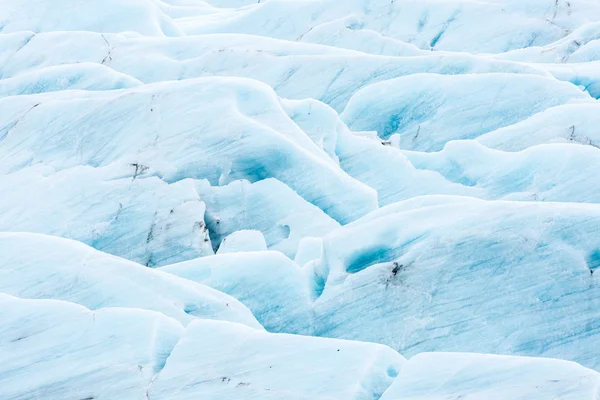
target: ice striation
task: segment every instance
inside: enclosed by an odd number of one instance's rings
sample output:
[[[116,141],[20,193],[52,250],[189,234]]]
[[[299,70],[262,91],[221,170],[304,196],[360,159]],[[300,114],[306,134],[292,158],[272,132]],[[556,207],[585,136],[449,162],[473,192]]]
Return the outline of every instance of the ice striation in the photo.
[[[594,0],[351,0],[343,2],[328,0],[0,0],[0,347],[0,399],[114,400],[270,399],[325,400],[600,400],[600,102],[600,4]]]

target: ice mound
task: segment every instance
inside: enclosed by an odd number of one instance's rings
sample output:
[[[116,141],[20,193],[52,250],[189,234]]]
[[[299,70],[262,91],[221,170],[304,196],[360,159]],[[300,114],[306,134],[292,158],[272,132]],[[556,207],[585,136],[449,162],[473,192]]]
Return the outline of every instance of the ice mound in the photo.
[[[247,324],[255,328],[261,328],[251,313],[238,300],[201,284],[197,284],[93,249],[78,242],[61,238],[29,233],[0,233],[0,292],[23,298],[36,299],[56,299],[76,303],[93,310],[109,307],[137,308],[157,311],[186,325],[196,318],[220,319]]]
[[[402,374],[384,394],[380,400],[415,400],[420,399],[439,400],[453,398],[466,398],[476,400],[545,400],[550,399],[577,400],[595,400],[600,393],[600,374],[571,362],[547,359],[482,355],[463,353],[423,353],[412,358],[403,367]]]

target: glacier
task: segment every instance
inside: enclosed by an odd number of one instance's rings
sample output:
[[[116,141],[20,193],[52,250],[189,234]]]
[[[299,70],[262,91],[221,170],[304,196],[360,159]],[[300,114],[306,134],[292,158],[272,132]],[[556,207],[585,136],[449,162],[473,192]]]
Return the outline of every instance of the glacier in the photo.
[[[595,0],[139,0],[0,0],[0,400],[109,400],[276,399],[305,400],[600,400],[600,4]]]

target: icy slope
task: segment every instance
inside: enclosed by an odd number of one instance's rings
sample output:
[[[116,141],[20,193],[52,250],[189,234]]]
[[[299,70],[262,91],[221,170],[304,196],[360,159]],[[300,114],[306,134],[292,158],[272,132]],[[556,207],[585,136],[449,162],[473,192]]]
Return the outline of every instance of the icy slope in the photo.
[[[0,293],[0,397],[4,399],[21,399],[30,398],[122,400],[155,399],[186,399],[204,397],[215,399],[274,399],[283,397],[293,399],[376,399],[384,392],[398,374],[405,360],[393,350],[381,345],[287,335],[268,334],[240,324],[225,322],[214,324],[207,320],[194,321],[185,329],[175,321],[159,313],[127,308],[107,308],[93,312],[75,304],[53,300],[23,300]]]
[[[205,398],[217,400],[243,399],[338,400],[369,400],[379,398],[401,370],[405,360],[391,349],[381,345],[266,333],[232,323],[215,323],[204,321],[191,324],[173,350],[166,364],[148,392],[149,399],[171,399],[175,400]]]
[[[400,143],[403,148],[424,151],[440,151],[444,144],[451,140],[476,138],[484,133],[513,124],[545,109],[570,102],[592,100],[574,86],[546,78],[516,74],[468,75],[455,75],[415,74],[408,76],[371,85],[361,90],[351,98],[341,116],[350,129],[361,131],[377,131],[379,137],[386,139],[395,134],[400,135]]]
[[[582,367],[574,363],[548,359],[480,355],[464,353],[425,353],[414,357],[403,367],[402,376],[382,395],[381,400],[415,400],[419,399],[437,400],[466,398],[476,400],[546,400],[550,399],[573,400],[594,400],[598,398],[600,383],[600,376],[597,372]]]
[[[302,334],[313,334],[313,313],[309,281],[298,264],[276,251],[262,252],[250,252],[216,255],[167,266],[160,269],[174,275],[207,285],[237,298],[251,310],[261,324],[269,331]]]
[[[555,0],[549,1],[495,0],[486,2],[425,0],[386,1],[376,0],[353,0],[333,5],[332,0],[303,1],[299,0],[271,0],[236,10],[227,10],[206,16],[183,18],[177,24],[188,34],[223,32],[244,33],[274,37],[295,41],[310,40],[318,42],[326,40],[333,45],[339,44],[326,38],[337,36],[338,30],[357,31],[352,42],[356,47],[373,31],[382,35],[379,45],[372,44],[367,51],[379,53],[387,38],[414,44],[423,49],[466,51],[474,53],[491,52],[497,53],[534,46],[546,45],[561,39],[573,30],[600,18],[600,7],[597,2],[589,0]],[[334,25],[340,19],[344,24]]]
[[[62,400],[255,399],[383,400],[406,399],[600,399],[600,377],[593,369],[600,369],[600,129],[600,4],[594,0],[106,0],[0,0],[0,399],[12,400],[43,398]]]
[[[23,298],[36,299],[56,299],[80,304],[92,310],[110,307],[140,308],[157,311],[186,325],[195,318],[218,319],[243,323],[261,329],[253,316],[238,300],[203,285],[198,284],[147,268],[136,263],[100,252],[74,241],[49,236],[26,233],[0,233],[0,292]]]
[[[322,257],[314,271],[326,284],[315,305],[317,334],[386,343],[408,355],[439,349],[568,358],[596,368],[600,365],[600,355],[595,344],[600,336],[600,291],[598,287],[599,274],[593,274],[599,266],[600,208],[596,205],[545,203],[489,202],[453,198],[443,199],[433,199],[431,204],[408,201],[403,207],[391,206],[325,237]]]
[[[60,170],[82,164],[100,168],[118,160],[138,167],[131,171],[131,177],[156,176],[167,182],[175,182],[187,178],[206,178],[214,185],[222,185],[242,178],[253,182],[273,177],[288,185],[309,202],[314,203],[339,222],[350,222],[377,207],[376,195],[373,190],[348,176],[311,141],[286,115],[272,89],[254,80],[234,78],[201,78],[191,81],[158,83],[124,91],[86,92],[64,92],[0,99],[0,106],[3,110],[0,132],[2,142],[0,171],[9,172],[21,166],[42,163]],[[321,176],[317,183],[311,176]]]
[[[167,358],[185,330],[178,322],[159,313],[134,309],[108,308],[93,312],[79,305],[55,300],[23,300],[0,293],[0,398],[8,399],[43,398],[66,399],[144,399],[146,390],[156,373],[162,369]]]

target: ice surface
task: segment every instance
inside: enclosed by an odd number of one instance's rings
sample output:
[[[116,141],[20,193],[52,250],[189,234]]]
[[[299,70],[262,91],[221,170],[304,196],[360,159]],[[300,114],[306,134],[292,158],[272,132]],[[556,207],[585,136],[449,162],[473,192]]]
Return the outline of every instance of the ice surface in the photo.
[[[342,120],[353,130],[364,131],[376,131],[383,140],[396,133],[401,136],[400,147],[407,149],[425,151],[439,151],[447,141],[459,139],[472,139],[496,129],[511,125],[547,108],[577,100],[588,101],[593,100],[572,85],[541,77],[515,74],[465,75],[414,74],[409,76],[381,82],[363,88],[353,96],[341,115]]]
[[[462,353],[424,353],[411,358],[404,366],[400,376],[381,398],[381,400],[434,400],[457,399],[488,400],[547,400],[551,399],[572,400],[596,400],[600,394],[600,374],[571,362],[548,359],[483,355]]]
[[[501,52],[533,46],[542,46],[561,39],[573,30],[589,22],[600,20],[600,7],[596,2],[588,0],[548,1],[498,0],[483,2],[425,0],[409,0],[400,2],[375,0],[353,0],[332,6],[331,0],[302,1],[269,0],[253,6],[236,10],[227,10],[215,15],[186,18],[178,21],[178,26],[188,34],[227,32],[245,33],[280,38],[295,41],[301,40],[310,33],[333,21],[342,20],[346,24],[340,29],[375,31],[390,38],[414,44],[423,49],[434,50],[468,51],[473,53],[492,52]],[[374,45],[367,50],[378,54],[382,46]],[[320,40],[330,34],[308,36]]]
[[[204,398],[215,400],[285,399],[296,400],[377,400],[401,370],[405,360],[391,349],[381,345],[260,332],[241,325],[230,323],[213,323],[209,321],[198,321],[190,325],[168,359],[164,368],[155,380],[148,393],[150,399],[165,399],[176,400]]]
[[[241,399],[421,399],[598,399],[598,374],[584,367],[600,369],[600,205],[600,102],[600,4],[595,0],[103,0],[2,0],[0,14],[0,399],[14,400],[38,398],[74,400]]]
[[[238,300],[201,284],[197,284],[93,249],[79,242],[50,236],[27,233],[0,233],[0,292],[23,298],[38,299],[56,299],[80,304],[92,310],[108,307],[126,307],[153,310],[175,319],[185,325],[195,318],[221,319],[245,324],[260,329],[254,317]]]
[[[596,21],[584,25],[570,33],[562,39],[544,46],[534,46],[512,51],[497,55],[496,58],[527,62],[550,63],[583,62],[599,60],[598,53],[600,49],[600,23]]]
[[[147,36],[178,36],[183,34],[172,20],[162,13],[156,2],[149,0],[106,0],[101,3],[94,3],[84,0],[61,0],[60,8],[54,3],[43,0],[27,0],[23,1],[10,1],[7,7],[0,8],[0,32],[9,33],[23,31],[31,31],[35,33],[57,31],[88,31],[105,33],[120,32],[133,32]]]
[[[192,183],[183,181],[169,184],[155,177],[140,178],[146,171],[145,166],[137,163],[115,163],[106,168],[94,168],[87,166],[79,166],[56,172],[51,168],[37,164],[0,177],[0,187],[12,188],[0,197],[0,231],[33,232],[66,237],[80,241],[105,252],[120,256],[150,267],[163,265],[206,255],[212,255],[213,251],[204,221],[205,206],[196,192]],[[5,156],[6,161],[27,157],[26,153],[17,150],[13,157]],[[60,141],[55,144],[66,151],[66,144]],[[1,153],[10,153],[8,146],[2,146]],[[40,125],[40,135],[50,132]],[[53,146],[46,140],[50,154]]]
[[[175,182],[187,178],[205,178],[215,185],[222,185],[242,178],[253,182],[273,177],[285,183],[306,200],[316,205],[339,222],[349,222],[377,208],[376,193],[370,188],[351,178],[324,154],[285,113],[272,89],[256,81],[237,78],[200,78],[193,81],[159,83],[122,91],[90,92],[62,92],[33,96],[18,96],[15,102],[12,97],[0,99],[0,137],[2,141],[0,171],[11,171],[24,164],[43,163],[60,170],[82,164],[100,168],[116,161],[137,165],[136,175],[157,176],[167,182]],[[312,179],[315,174],[320,176],[319,182]]]
[[[282,252],[290,257],[294,257],[299,241],[305,236],[321,236],[339,227],[338,223],[317,207],[307,202],[291,189],[280,181],[271,178],[251,183],[244,180],[232,182],[225,186],[212,186],[206,181],[195,182],[195,187],[207,208],[205,218],[210,234],[211,241],[215,249],[221,247],[223,238],[241,229],[257,230],[263,233],[267,248]],[[256,247],[249,250],[262,250]]]
[[[164,267],[160,270],[194,281],[199,282],[235,297],[248,307],[261,324],[269,331],[303,334],[310,334],[313,330],[313,317],[311,295],[307,277],[299,266],[279,252],[273,251],[245,252],[215,255]]]
[[[139,86],[141,82],[127,75],[115,71],[101,64],[89,63],[53,66],[26,72],[15,77],[0,80],[0,97],[65,90],[105,90],[129,88]]]
[[[325,237],[320,269],[325,285],[322,294],[315,303],[315,333],[324,336],[373,341],[387,344],[409,356],[438,349],[565,358],[596,369],[600,364],[600,356],[595,345],[600,335],[600,292],[598,288],[599,275],[592,273],[598,268],[600,209],[597,205],[561,203],[494,202],[452,197],[402,203],[384,208]]]
[[[423,169],[416,169],[404,154],[391,144],[392,140],[379,139],[376,132],[356,134],[351,132],[332,108],[315,100],[301,100],[282,103],[290,116],[313,140],[319,146],[351,176],[377,190],[379,205],[382,206],[412,197],[427,194],[457,194],[484,197],[483,191],[478,188],[465,186],[445,179],[441,174]]]
[[[559,106],[550,108],[516,124],[499,129],[481,136],[476,140],[488,147],[508,151],[517,151],[541,144],[548,143],[570,143],[596,146],[600,146],[600,133],[597,128],[600,124],[600,104],[580,104]]]
[[[146,399],[146,391],[156,373],[160,371],[173,348],[183,334],[183,327],[177,322],[159,313],[135,309],[113,308],[91,311],[81,306],[57,300],[24,300],[0,293],[0,399],[50,398],[55,399],[88,399],[109,400],[113,399],[138,400]]]
[[[595,181],[600,165],[600,149],[588,137],[574,136],[577,131],[575,127],[566,130],[576,132],[566,140],[573,143],[578,139],[587,144],[582,146],[566,146],[555,144],[538,145],[519,152],[508,153],[489,149],[474,141],[450,141],[440,153],[404,152],[412,164],[418,169],[436,171],[450,181],[469,187],[484,189],[476,196],[493,199],[585,202],[590,203],[600,203],[600,186],[589,183]],[[543,132],[547,135],[553,132],[547,127]],[[531,140],[536,140],[534,135],[526,135]],[[585,127],[579,135],[584,135]]]
[[[0,72],[2,77],[13,77],[24,72],[65,64],[98,63],[146,83],[194,78],[204,76],[235,76],[255,79],[270,85],[280,96],[291,99],[313,98],[325,102],[340,112],[354,92],[368,84],[415,73],[461,74],[466,73],[514,73],[547,76],[552,75],[541,67],[461,53],[434,53],[428,52],[418,57],[384,57],[326,47],[245,35],[221,34],[166,38],[133,37],[121,34],[103,34],[88,32],[57,32],[34,34],[29,31],[10,34],[0,34]],[[139,63],[140,58],[151,60],[151,63]],[[51,54],[45,54],[48,47],[55,49]]]
[[[224,238],[216,254],[222,254],[238,252],[257,251],[267,251],[267,246],[263,235],[260,231],[252,230],[237,230],[225,238]]]

